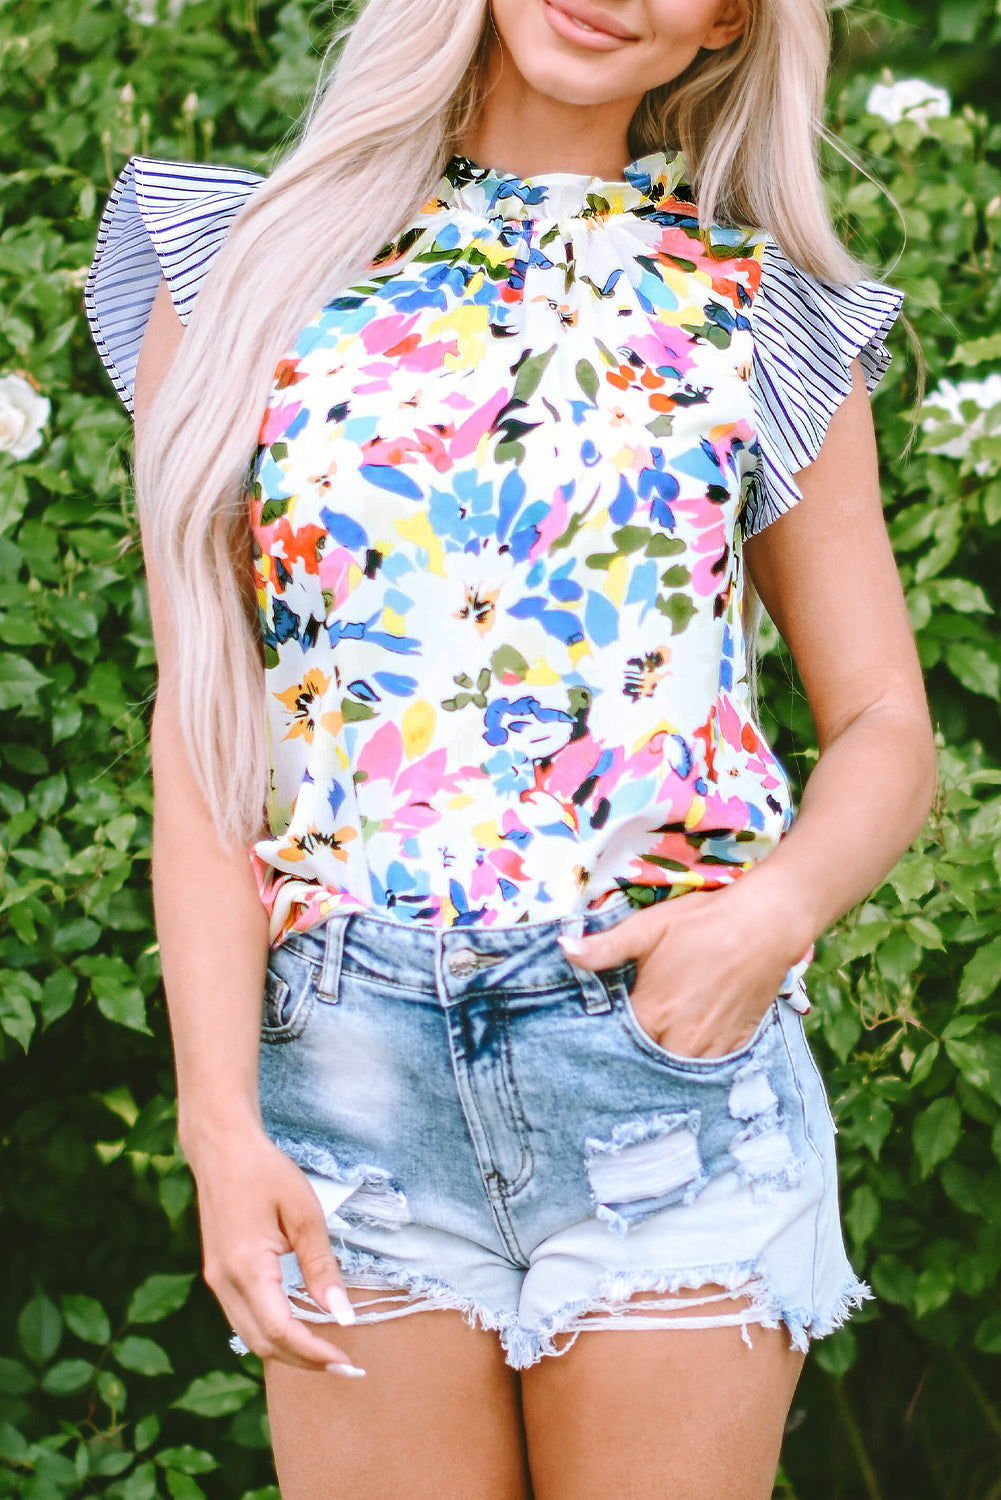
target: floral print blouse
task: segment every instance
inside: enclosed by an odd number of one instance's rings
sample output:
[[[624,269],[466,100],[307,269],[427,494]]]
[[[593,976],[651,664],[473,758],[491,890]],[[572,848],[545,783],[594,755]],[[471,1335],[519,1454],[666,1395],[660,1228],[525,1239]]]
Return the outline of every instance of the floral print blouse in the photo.
[[[259,432],[249,501],[264,652],[271,769],[267,835],[252,850],[274,944],[346,907],[434,925],[516,924],[584,911],[622,892],[634,904],[731,882],[774,848],[794,817],[789,781],[755,722],[745,663],[742,543],[801,498],[794,474],[817,456],[830,417],[851,388],[850,361],[859,354],[871,389],[889,362],[883,339],[899,309],[900,293],[874,282],[834,289],[799,271],[764,233],[720,227],[700,232],[681,157],[655,154],[630,163],[621,182],[560,173],[521,180],[454,156],[429,203],[357,283],[316,312],[278,364]],[[106,207],[85,298],[98,349],[130,410],[136,354],[159,275],[165,273],[182,317],[189,313],[207,257],[260,176],[134,157],[122,172]]]

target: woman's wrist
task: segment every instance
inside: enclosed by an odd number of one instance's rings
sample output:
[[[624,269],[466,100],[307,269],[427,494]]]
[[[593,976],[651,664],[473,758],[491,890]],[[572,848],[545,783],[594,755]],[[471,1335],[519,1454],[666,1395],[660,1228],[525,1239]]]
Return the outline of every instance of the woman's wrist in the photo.
[[[266,1138],[257,1100],[234,1100],[223,1103],[217,1101],[186,1105],[178,1112],[178,1139],[185,1158],[195,1174],[206,1157],[214,1157],[257,1136]]]
[[[801,886],[795,886],[784,871],[769,868],[774,856],[770,856],[726,889],[729,898],[739,911],[750,942],[758,943],[781,960],[786,971],[802,960],[823,927],[817,924],[809,903],[808,894]]]

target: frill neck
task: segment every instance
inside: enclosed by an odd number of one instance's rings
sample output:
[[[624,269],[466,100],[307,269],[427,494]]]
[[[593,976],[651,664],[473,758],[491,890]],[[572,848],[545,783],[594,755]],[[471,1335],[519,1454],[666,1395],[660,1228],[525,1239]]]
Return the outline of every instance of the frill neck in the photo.
[[[603,217],[651,208],[672,195],[687,178],[684,153],[670,154],[660,151],[631,160],[618,181],[585,174],[554,172],[525,177],[477,165],[464,155],[451,156],[436,193],[436,201],[444,207],[468,211],[476,216],[507,221],[550,221],[578,217]]]

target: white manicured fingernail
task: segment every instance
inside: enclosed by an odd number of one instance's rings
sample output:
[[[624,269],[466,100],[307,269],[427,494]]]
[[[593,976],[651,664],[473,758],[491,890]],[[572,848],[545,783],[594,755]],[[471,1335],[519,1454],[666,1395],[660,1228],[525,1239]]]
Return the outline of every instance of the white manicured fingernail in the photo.
[[[585,951],[583,943],[580,940],[563,936],[561,936],[557,939],[566,956],[572,959],[581,957]]]
[[[328,1363],[325,1368],[328,1372],[337,1374],[351,1378],[359,1378],[366,1376],[366,1370],[347,1363]]]
[[[336,1322],[342,1326],[349,1326],[354,1324],[356,1320],[355,1312],[351,1302],[343,1288],[339,1286],[331,1286],[326,1290],[325,1301],[328,1308],[334,1316]]]

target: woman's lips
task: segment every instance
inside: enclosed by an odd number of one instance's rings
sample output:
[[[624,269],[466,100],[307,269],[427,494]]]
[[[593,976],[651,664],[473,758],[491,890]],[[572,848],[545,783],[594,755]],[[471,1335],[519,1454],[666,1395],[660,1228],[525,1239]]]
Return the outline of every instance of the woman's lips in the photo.
[[[618,49],[637,39],[604,14],[585,3],[577,3],[573,0],[558,4],[553,0],[543,0],[543,9],[550,26],[558,36],[579,46],[598,51],[609,51]]]

